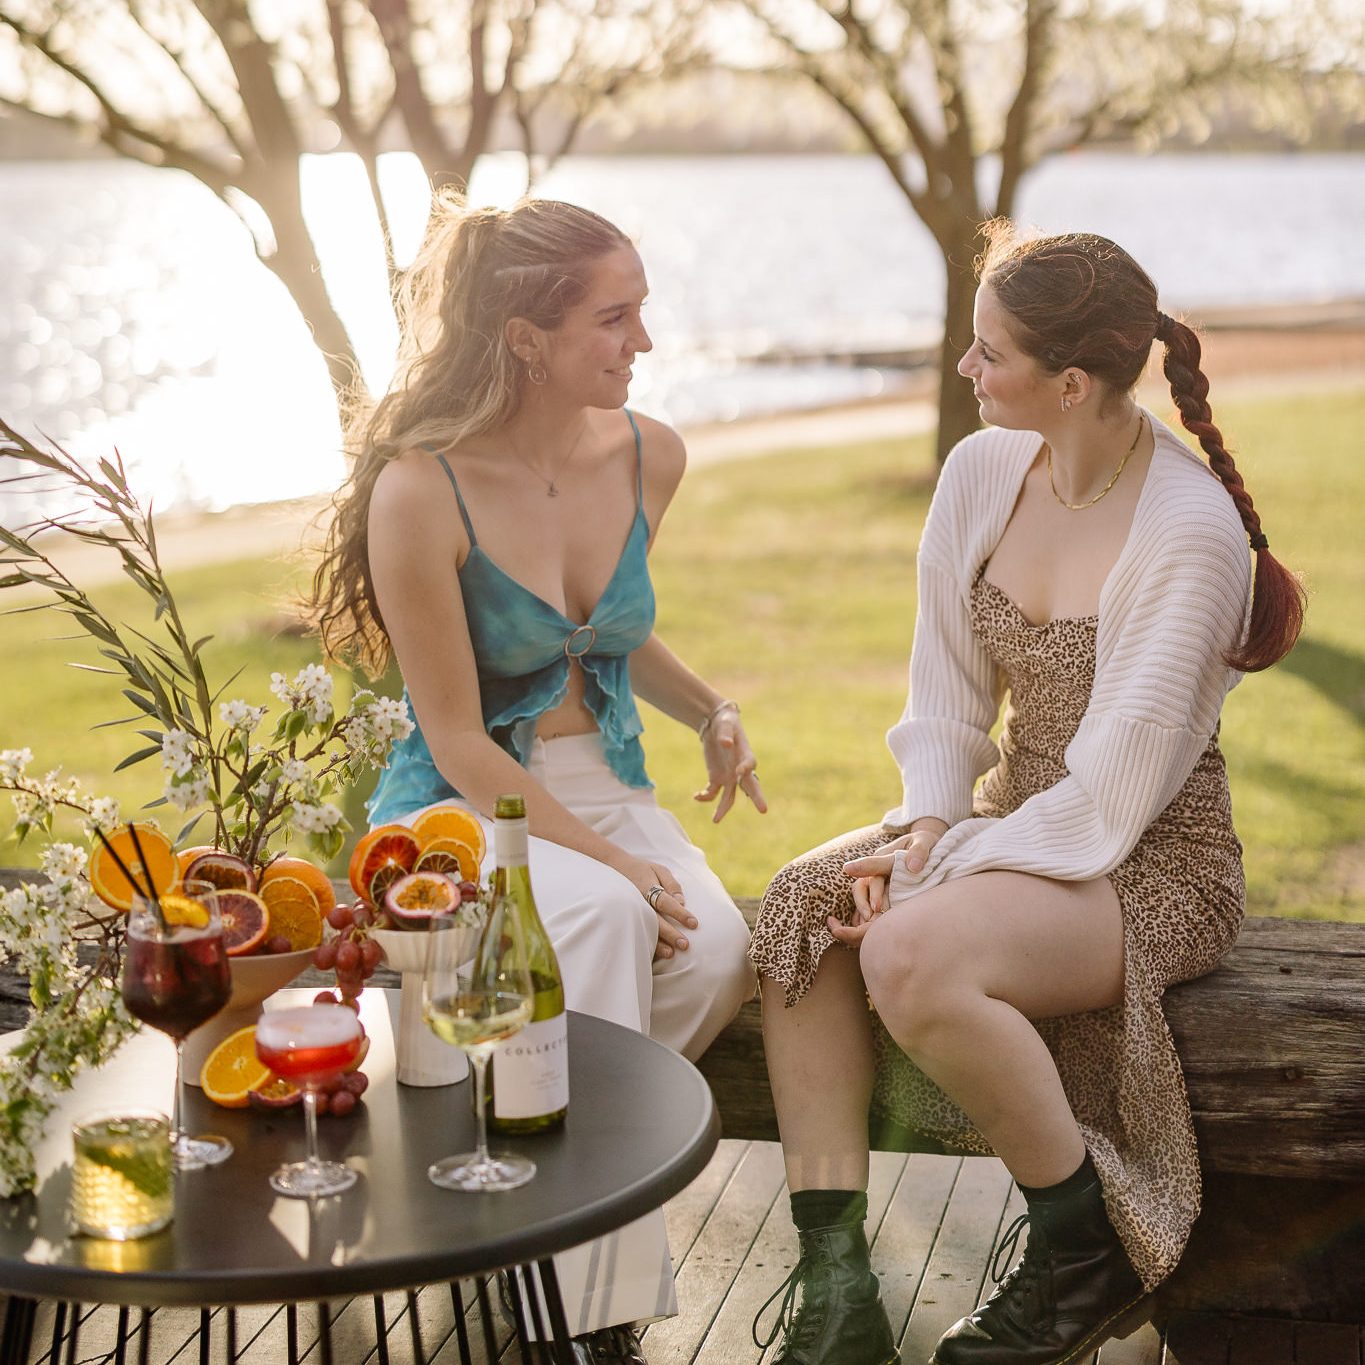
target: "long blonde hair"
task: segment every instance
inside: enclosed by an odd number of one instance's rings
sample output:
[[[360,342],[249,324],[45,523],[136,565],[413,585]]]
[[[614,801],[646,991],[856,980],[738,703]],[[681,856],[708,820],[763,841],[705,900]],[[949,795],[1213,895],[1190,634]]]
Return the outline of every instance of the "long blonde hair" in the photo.
[[[351,659],[375,675],[384,669],[391,650],[368,568],[368,514],[375,482],[387,462],[421,444],[445,449],[502,425],[518,411],[527,374],[505,341],[505,325],[516,316],[552,331],[585,295],[592,263],[630,241],[617,227],[593,212],[561,201],[526,198],[509,210],[468,208],[461,196],[447,191],[436,199],[423,246],[404,278],[397,302],[400,342],[394,378],[386,395],[377,404],[353,395],[345,425],[345,445],[353,460],[350,476],[333,499],[333,512],[306,609],[329,657]]]

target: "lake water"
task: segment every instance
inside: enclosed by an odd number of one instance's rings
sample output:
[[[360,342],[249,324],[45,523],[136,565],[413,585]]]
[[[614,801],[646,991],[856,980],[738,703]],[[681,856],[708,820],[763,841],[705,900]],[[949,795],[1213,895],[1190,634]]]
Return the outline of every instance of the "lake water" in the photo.
[[[335,485],[343,472],[335,413],[325,371],[286,292],[259,263],[240,221],[190,177],[116,161],[0,165],[0,415],[31,433],[42,431],[86,459],[120,449],[139,491],[162,506],[183,501],[206,507],[305,495]],[[537,189],[586,204],[614,219],[638,241],[652,285],[646,318],[657,348],[637,364],[632,403],[681,425],[826,403],[880,393],[895,376],[838,363],[758,364],[772,350],[815,356],[922,345],[934,339],[941,315],[942,267],[934,244],[874,158],[822,157],[568,158]],[[1357,155],[1167,156],[1080,153],[1051,159],[1027,179],[1018,217],[1044,230],[1088,229],[1119,239],[1157,278],[1167,310],[1364,297],[1365,159]],[[348,156],[312,157],[304,165],[305,197],[330,289],[357,340],[368,382],[382,388],[394,339],[380,256],[358,163]],[[411,250],[425,215],[423,183],[414,159],[396,154],[382,166],[400,254]],[[522,159],[509,154],[484,159],[471,191],[478,202],[509,203],[522,188]],[[0,493],[0,520],[21,520],[12,498]]]

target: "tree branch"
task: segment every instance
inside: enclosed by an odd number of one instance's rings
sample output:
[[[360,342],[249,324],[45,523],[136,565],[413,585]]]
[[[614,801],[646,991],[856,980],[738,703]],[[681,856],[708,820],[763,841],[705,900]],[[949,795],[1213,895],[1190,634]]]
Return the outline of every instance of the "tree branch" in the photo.
[[[1055,10],[1055,0],[1027,0],[1024,34],[1024,52],[1020,80],[1006,117],[1001,144],[1001,177],[994,209],[996,215],[1011,217],[1020,180],[1030,166],[1030,133],[1035,105],[1041,86],[1041,77],[1049,53]]]

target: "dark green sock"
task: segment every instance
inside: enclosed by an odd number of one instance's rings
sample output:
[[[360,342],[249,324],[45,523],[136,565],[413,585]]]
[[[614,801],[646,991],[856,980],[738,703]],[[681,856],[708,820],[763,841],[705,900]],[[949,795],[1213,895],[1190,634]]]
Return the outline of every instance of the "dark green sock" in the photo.
[[[1098,1175],[1088,1151],[1082,1162],[1075,1172],[1058,1183],[1045,1187],[1030,1187],[1020,1184],[1019,1188],[1028,1204],[1063,1202],[1085,1190],[1093,1184],[1098,1186]]]
[[[790,1196],[792,1218],[798,1232],[843,1225],[856,1225],[866,1220],[868,1207],[866,1192],[856,1190],[813,1189],[793,1192]]]

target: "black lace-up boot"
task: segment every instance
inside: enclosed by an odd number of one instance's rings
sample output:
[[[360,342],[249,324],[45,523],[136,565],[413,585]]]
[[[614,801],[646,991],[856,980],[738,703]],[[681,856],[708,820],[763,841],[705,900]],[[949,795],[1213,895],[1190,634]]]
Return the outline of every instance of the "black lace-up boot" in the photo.
[[[900,1360],[880,1296],[878,1279],[871,1270],[867,1243],[861,1221],[799,1231],[800,1255],[792,1273],[761,1308],[753,1324],[754,1343],[763,1351],[784,1334],[772,1365],[898,1365]],[[765,1338],[759,1339],[759,1319],[781,1295],[777,1317]]]
[[[954,1325],[940,1340],[929,1365],[1069,1365],[1087,1358],[1105,1339],[1128,1334],[1145,1320],[1146,1294],[1105,1211],[1099,1180],[1088,1156],[1079,1171],[1058,1186],[1024,1192],[1030,1211],[1015,1221],[998,1247],[991,1273],[997,1287],[985,1304]],[[1007,1274],[1002,1273],[1026,1228],[1029,1236],[1022,1260]]]

